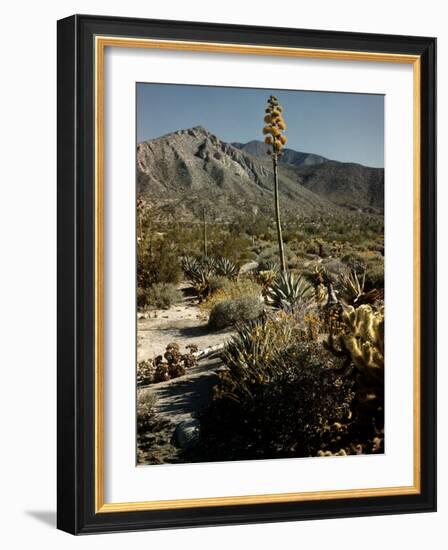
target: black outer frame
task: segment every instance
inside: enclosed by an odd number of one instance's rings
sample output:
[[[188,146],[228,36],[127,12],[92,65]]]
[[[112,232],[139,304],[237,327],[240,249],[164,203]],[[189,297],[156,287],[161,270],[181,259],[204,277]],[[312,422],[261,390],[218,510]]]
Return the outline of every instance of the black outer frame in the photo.
[[[58,171],[58,401],[57,527],[72,534],[299,520],[436,511],[436,155],[436,38],[260,27],[77,15],[58,21]],[[338,499],[309,502],[254,504],[168,510],[102,513],[95,514],[94,507],[94,201],[94,35],[184,40],[405,54],[421,56],[421,408],[421,494],[412,495]]]

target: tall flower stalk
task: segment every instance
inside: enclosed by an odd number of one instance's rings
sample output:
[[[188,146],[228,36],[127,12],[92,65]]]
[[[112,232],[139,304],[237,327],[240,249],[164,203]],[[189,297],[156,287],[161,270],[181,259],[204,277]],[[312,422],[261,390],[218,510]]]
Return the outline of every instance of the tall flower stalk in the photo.
[[[206,209],[207,208],[203,207],[203,253],[204,257],[207,257],[208,248],[207,245],[207,234],[206,215]]]
[[[265,125],[263,129],[264,139],[265,143],[269,146],[268,153],[272,156],[274,179],[274,195],[276,222],[280,262],[281,269],[284,274],[286,273],[286,266],[281,224],[279,198],[278,185],[278,159],[282,154],[282,150],[286,143],[287,139],[283,132],[286,130],[286,125],[282,115],[283,110],[276,97],[271,95],[268,100],[264,119]]]

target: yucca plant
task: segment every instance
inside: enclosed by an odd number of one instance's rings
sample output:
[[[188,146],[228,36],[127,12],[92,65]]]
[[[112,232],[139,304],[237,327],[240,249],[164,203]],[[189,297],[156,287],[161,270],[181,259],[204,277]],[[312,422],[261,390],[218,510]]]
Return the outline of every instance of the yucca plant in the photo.
[[[296,277],[290,272],[286,272],[281,274],[277,280],[268,288],[267,293],[266,300],[268,304],[277,309],[283,309],[291,311],[300,306],[306,306],[314,296],[314,287],[302,276]]]
[[[280,216],[280,211],[278,187],[278,157],[282,155],[282,150],[286,143],[287,139],[283,132],[285,131],[286,125],[282,115],[283,110],[276,97],[271,95],[268,100],[264,119],[265,125],[262,132],[265,136],[265,143],[269,146],[268,153],[272,156],[274,177],[274,194],[276,221],[279,251],[281,269],[283,273],[286,273],[286,265]]]
[[[215,268],[215,275],[220,276],[230,279],[236,278],[238,274],[239,270],[237,266],[233,261],[228,258],[224,257],[220,257],[216,259]]]
[[[366,274],[365,271],[360,278],[355,270],[353,269],[346,273],[342,273],[340,277],[340,282],[342,289],[342,293],[344,301],[349,305],[354,305],[359,302],[364,293]]]

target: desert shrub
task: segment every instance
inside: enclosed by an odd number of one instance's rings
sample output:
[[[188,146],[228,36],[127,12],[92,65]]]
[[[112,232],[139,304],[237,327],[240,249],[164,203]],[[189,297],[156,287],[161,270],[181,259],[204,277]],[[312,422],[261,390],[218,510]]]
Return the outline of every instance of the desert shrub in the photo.
[[[176,287],[174,284],[162,283],[156,283],[146,289],[138,288],[137,291],[137,305],[141,308],[168,309],[173,304],[181,300],[182,294]]]
[[[257,318],[262,314],[264,309],[262,300],[256,296],[242,296],[238,298],[217,302],[211,311],[209,319],[209,327],[214,330],[219,330],[245,321],[249,321]]]
[[[140,287],[137,287],[136,294],[136,298],[137,306],[139,309],[143,309],[147,304],[147,294],[146,290]]]
[[[221,276],[213,276],[212,278],[211,276],[209,283],[210,293],[211,295],[224,289],[229,285],[229,280],[227,277]]]
[[[380,259],[374,262],[369,262],[369,263],[366,269],[366,289],[379,289],[384,288],[384,261]]]
[[[255,363],[250,360],[236,372],[233,363],[228,363],[228,370],[223,374],[214,399],[201,418],[202,451],[207,458],[225,460],[303,456],[317,456],[320,451],[344,454],[351,452],[349,436],[350,428],[351,405],[354,395],[353,387],[354,381],[348,373],[340,371],[338,359],[333,357],[317,343],[297,343],[292,346],[275,350],[266,364],[271,366],[263,374],[256,368],[254,372]],[[240,383],[242,372],[246,371],[244,375],[244,383]]]
[[[245,236],[241,236],[239,227],[238,229],[238,233],[227,235],[223,238],[215,242],[210,245],[210,252],[217,257],[222,256],[240,264],[254,259],[255,255],[251,250],[252,240]]]
[[[342,257],[341,261],[348,266],[348,268],[360,273],[364,272],[366,268],[366,264],[364,258],[360,255],[356,253],[352,252]]]
[[[261,266],[266,265],[266,262],[270,262],[272,264],[278,264],[279,258],[278,247],[274,245],[270,244],[269,246],[263,249],[257,257],[257,260]],[[287,263],[293,259],[294,255],[288,246],[284,246],[285,259]]]
[[[224,372],[221,378],[221,389],[232,392],[236,385],[241,390],[250,391],[249,385],[255,381],[266,381],[277,372],[278,364],[277,360],[279,351],[288,349],[305,339],[308,331],[306,315],[301,312],[290,312],[281,311],[273,313],[266,313],[258,319],[244,323],[238,327],[237,333],[230,338],[223,353],[223,359],[229,370],[228,375]]]
[[[212,286],[218,286],[217,290],[212,291],[208,299],[201,304],[201,309],[211,311],[217,303],[224,301],[231,300],[246,296],[252,296],[260,298],[262,294],[262,289],[260,285],[249,278],[243,278],[233,281],[227,279],[219,280],[217,284]]]
[[[162,418],[155,413],[156,397],[150,393],[139,397],[137,404],[137,420],[136,424],[137,432],[137,462],[140,464],[158,464],[163,463],[163,456],[169,452],[170,443],[166,435],[170,433],[170,421]]]
[[[137,252],[137,285],[142,288],[147,288],[155,283],[178,283],[181,277],[181,271],[178,260],[178,253],[176,247],[168,242],[162,237],[140,245]]]
[[[347,271],[347,266],[337,258],[332,258],[323,261],[321,265],[329,275],[333,277],[335,282],[339,277],[340,273]],[[358,273],[362,274],[362,269]]]

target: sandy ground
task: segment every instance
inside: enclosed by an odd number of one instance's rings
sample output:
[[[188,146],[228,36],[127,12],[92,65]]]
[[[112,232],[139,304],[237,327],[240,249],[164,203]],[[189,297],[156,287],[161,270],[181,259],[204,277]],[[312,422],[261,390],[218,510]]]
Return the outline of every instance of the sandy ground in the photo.
[[[156,310],[149,313],[150,317],[137,319],[137,360],[141,361],[164,353],[167,345],[171,342],[177,342],[181,347],[181,351],[184,351],[184,346],[188,344],[196,344],[199,350],[221,343],[233,332],[229,330],[217,332],[210,332],[207,327],[207,318],[191,298],[187,298],[181,303],[177,304],[166,310]]]
[[[219,358],[211,357],[199,361],[198,365],[189,370],[186,375],[175,379],[139,388],[137,398],[140,403],[149,399],[157,398],[153,409],[159,417],[169,421],[169,427],[164,429],[160,453],[163,462],[175,462],[177,458],[177,449],[171,445],[173,433],[179,423],[191,419],[210,402],[213,387],[216,383],[222,364]],[[169,309],[153,311],[145,318],[139,318],[137,324],[137,333],[138,345],[137,350],[138,362],[164,353],[167,345],[171,342],[179,343],[182,352],[187,344],[195,344],[199,350],[225,342],[234,332],[230,329],[217,332],[210,332],[207,326],[207,318],[192,299],[187,297],[181,303],[174,305]]]

